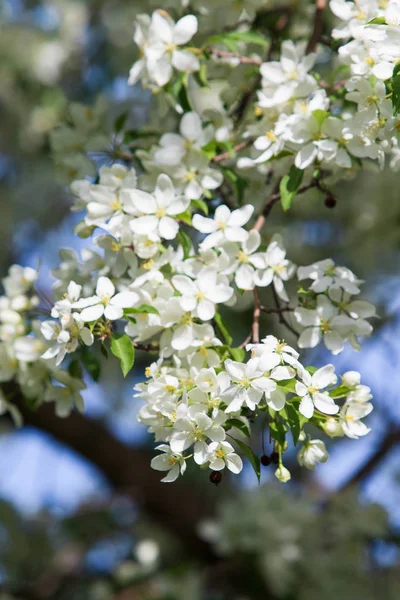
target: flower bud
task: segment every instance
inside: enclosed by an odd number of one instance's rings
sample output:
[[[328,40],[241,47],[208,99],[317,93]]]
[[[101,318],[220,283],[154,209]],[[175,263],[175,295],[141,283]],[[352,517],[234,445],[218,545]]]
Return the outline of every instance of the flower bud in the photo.
[[[283,483],[287,482],[291,479],[291,475],[289,470],[283,465],[281,465],[275,470],[275,475],[278,480]]]
[[[322,425],[323,428],[325,433],[330,437],[343,437],[344,433],[341,425],[340,422],[333,418],[328,418]]]
[[[298,454],[298,460],[300,465],[305,467],[311,470],[315,469],[316,463],[323,463],[327,461],[329,456],[324,443],[320,440],[312,440],[305,444]]]
[[[355,387],[360,384],[360,373],[359,373],[355,371],[348,371],[342,375],[342,381],[344,385],[351,388]]]

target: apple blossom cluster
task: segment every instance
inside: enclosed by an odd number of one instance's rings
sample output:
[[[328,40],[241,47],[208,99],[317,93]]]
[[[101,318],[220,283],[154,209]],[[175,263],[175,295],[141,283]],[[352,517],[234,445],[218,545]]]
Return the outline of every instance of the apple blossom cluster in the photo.
[[[247,349],[252,353],[247,363],[230,359],[220,360],[218,367],[195,367],[189,354],[185,360],[173,359],[166,364],[160,360],[148,367],[149,381],[136,385],[137,395],[146,402],[137,419],[148,427],[160,444],[157,448],[162,453],[152,460],[153,469],[168,472],[162,481],[171,482],[186,471],[186,462],[192,458],[197,465],[207,465],[212,471],[220,471],[226,468],[236,474],[242,470],[242,460],[233,447],[243,448],[243,443],[250,434],[250,419],[263,414],[275,443],[278,464],[275,474],[280,481],[289,481],[291,472],[283,465],[282,456],[287,447],[286,432],[291,429],[294,440],[303,443],[298,458],[299,464],[313,470],[317,463],[326,462],[328,455],[324,443],[305,434],[304,424],[311,422],[332,437],[346,435],[355,439],[369,432],[362,420],[372,410],[370,389],[360,384],[359,373],[345,372],[339,385],[332,364],[316,370],[305,368],[299,361],[299,355],[293,348],[271,336],[267,336],[260,344],[250,344]],[[257,473],[257,460],[253,457],[253,465]],[[286,424],[281,416],[290,417]]]
[[[375,315],[375,308],[367,302],[351,299],[359,293],[361,282],[351,271],[328,260],[299,268],[287,258],[282,238],[276,235],[265,245],[257,228],[251,228],[254,207],[248,204],[231,211],[226,205],[219,205],[212,216],[201,215],[197,203],[187,198],[182,188],[176,188],[168,174],[158,174],[153,192],[143,191],[134,170],[118,164],[100,169],[98,183],[81,180],[71,184],[75,199],[74,210],[83,210],[84,217],[76,232],[86,235],[98,228],[104,232],[93,240],[100,250],[86,253],[81,263],[72,252],[62,251],[63,260],[56,272],[55,292],[60,298],[51,310],[52,320],[44,320],[41,331],[49,346],[42,356],[58,366],[67,354],[73,354],[81,347],[111,340],[111,350],[121,361],[125,373],[132,367],[134,347],[156,351],[160,358],[147,369],[148,381],[135,387],[145,404],[138,417],[154,435],[161,454],[152,461],[153,468],[169,471],[164,481],[172,481],[185,470],[188,458],[217,472],[225,468],[237,474],[243,468],[239,451],[252,452],[242,439],[251,434],[249,416],[267,415],[278,458],[276,476],[282,481],[290,479],[281,459],[287,445],[286,434],[291,429],[295,440],[304,444],[298,459],[306,466],[325,459],[320,442],[309,441],[303,427],[309,420],[331,435],[361,436],[368,431],[359,419],[367,415],[371,405],[364,400],[345,400],[342,409],[336,402],[337,398],[364,397],[358,382],[338,385],[333,366],[307,370],[299,361],[299,352],[270,335],[260,343],[248,344],[240,348],[233,347],[220,313],[220,305],[233,306],[242,293],[257,295],[269,288],[294,316],[293,326],[300,329],[299,348],[313,347],[322,340],[333,353],[341,352],[346,339],[356,346],[356,336],[371,334],[372,328],[366,319]],[[286,285],[297,277],[299,281],[298,303],[292,307]],[[182,236],[181,223],[193,229],[193,239],[200,236],[197,244]],[[308,288],[303,287],[305,279],[311,282]],[[258,463],[252,454],[253,466]]]
[[[72,327],[67,325],[63,314],[60,322],[42,323],[38,316],[39,298],[34,288],[39,274],[35,269],[13,265],[10,269],[8,275],[3,279],[4,295],[0,297],[0,381],[3,385],[14,380],[27,402],[33,407],[42,402],[51,401],[56,403],[56,411],[59,416],[67,416],[74,406],[83,411],[83,400],[80,392],[86,387],[80,378],[74,377],[64,369],[57,368],[61,360],[56,363],[47,359],[58,354],[63,358],[66,352],[70,352],[77,347],[68,332]],[[13,403],[15,392],[8,396],[6,392],[0,391],[0,413],[9,412],[17,425],[21,425],[21,416],[17,406]],[[53,316],[61,316],[54,308]],[[57,346],[58,352],[53,349]]]
[[[396,169],[398,164],[398,119],[393,114],[394,93],[391,89],[400,47],[399,2],[395,0],[383,4],[374,0],[360,3],[341,0],[331,0],[330,9],[342,22],[342,27],[333,30],[334,39],[348,41],[339,47],[338,58],[342,65],[340,81],[324,82],[316,71],[320,55],[318,49],[310,51],[306,42],[282,41],[279,60],[264,61],[261,54],[258,59],[261,84],[257,92],[253,119],[248,118],[242,138],[254,146],[250,156],[237,158],[236,163],[240,169],[251,168],[292,155],[297,169],[304,170],[311,167],[325,170],[339,176],[345,172],[359,168],[363,160],[374,160],[383,168],[386,154],[390,155],[390,165]],[[218,36],[216,49],[206,41],[200,48],[192,47],[182,50],[180,44],[187,44],[198,29],[196,15],[186,15],[175,24],[166,11],[155,11],[152,16],[142,15],[138,18],[135,39],[144,56],[132,67],[130,83],[154,81],[169,94],[168,86],[174,67],[189,77],[184,85],[193,90],[193,101],[196,105],[193,73],[204,67],[210,71],[216,60],[234,66],[240,64],[240,56],[231,58],[220,50],[220,44],[232,44],[229,36]],[[182,119],[180,135],[164,134],[159,145],[137,155],[144,160],[145,170],[153,173],[162,168],[174,179],[187,183],[186,193],[192,198],[199,198],[201,194],[220,186],[219,178],[208,168],[207,157],[201,151],[210,141],[209,125],[202,130],[199,118],[187,112]],[[202,84],[212,90],[213,79]],[[178,98],[177,107],[183,112]],[[243,32],[243,40],[249,41]]]
[[[82,410],[82,367],[97,380],[100,374],[94,349],[97,345],[106,358],[109,351],[119,359],[124,376],[133,368],[136,349],[152,353],[156,360],[146,369],[147,381],[134,387],[143,404],[138,417],[154,436],[159,453],[152,461],[153,468],[167,473],[162,481],[173,481],[185,471],[188,459],[216,473],[226,469],[239,474],[246,456],[259,478],[261,465],[273,461],[279,481],[289,481],[290,473],[283,462],[290,432],[294,445],[301,444],[298,461],[309,470],[329,458],[323,441],[309,437],[308,423],[330,436],[360,437],[369,431],[363,420],[372,411],[371,394],[356,372],[347,372],[339,380],[332,365],[307,368],[298,351],[322,344],[335,356],[347,343],[360,350],[359,338],[371,335],[375,307],[359,297],[362,282],[348,269],[329,259],[298,267],[287,254],[282,235],[266,238],[261,228],[277,200],[286,212],[296,196],[312,188],[329,195],[325,178],[362,167],[364,158],[384,164],[385,153],[392,153],[392,167],[396,167],[398,120],[393,111],[397,87],[393,83],[400,46],[397,40],[397,1],[389,2],[385,9],[372,2],[331,1],[331,9],[343,24],[333,35],[344,43],[339,47],[340,81],[324,82],[316,71],[321,54],[319,45],[290,39],[274,44],[245,25],[207,38],[200,28],[205,11],[184,15],[176,21],[163,9],[138,17],[134,37],[142,56],[132,67],[129,82],[149,87],[164,105],[173,107],[175,127],[167,119],[159,133],[126,130],[123,117],[104,153],[108,160],[92,178],[72,178],[73,210],[82,215],[74,233],[94,241],[78,255],[70,249],[60,250],[60,266],[53,271],[55,305],[41,322],[32,316],[40,301],[33,290],[37,271],[14,266],[4,283],[5,295],[0,299],[1,381],[15,380],[32,405],[55,399],[59,415],[66,415],[75,406]],[[242,300],[254,308],[251,334],[243,341],[236,338],[223,317],[236,311]],[[272,440],[272,455],[261,460],[249,445],[253,420],[261,419]],[[263,313],[277,316],[295,342],[289,344],[261,331]],[[234,99],[222,77],[229,71],[241,79]],[[72,116],[76,130],[87,111],[75,108]],[[79,131],[60,134],[60,156],[64,139],[79,137]],[[252,196],[261,191],[264,207]],[[195,35],[202,47],[189,45]],[[10,406],[13,399],[3,399],[1,406]],[[247,91],[241,100],[236,97],[243,87]],[[275,191],[268,195],[271,175]],[[246,77],[255,81],[251,90]]]
[[[130,72],[129,83],[134,84],[141,78],[150,85],[163,86],[169,82],[175,69],[180,72],[190,72],[197,71],[200,67],[198,59],[195,54],[181,48],[189,42],[196,33],[198,28],[197,18],[193,15],[187,15],[175,23],[168,13],[162,10],[158,10],[152,13],[151,19],[148,15],[141,15],[137,18],[134,39],[143,57],[134,64]]]
[[[359,294],[362,281],[358,280],[350,270],[344,267],[336,266],[330,258],[306,267],[299,267],[297,273],[298,280],[312,279],[312,285],[306,290],[301,290],[300,295],[303,304],[294,311],[295,318],[302,328],[298,343],[300,348],[313,348],[323,340],[324,344],[334,355],[340,353],[343,349],[347,340],[355,349],[360,350],[358,336],[367,336],[371,334],[373,328],[367,319],[375,317],[376,313],[374,305],[364,300],[355,300],[351,297]]]

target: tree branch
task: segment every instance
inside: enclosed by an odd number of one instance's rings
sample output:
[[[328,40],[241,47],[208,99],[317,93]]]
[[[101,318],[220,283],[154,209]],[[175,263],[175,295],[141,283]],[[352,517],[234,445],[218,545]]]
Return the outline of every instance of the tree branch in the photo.
[[[361,482],[373,472],[381,462],[400,441],[400,427],[397,428],[388,432],[384,437],[370,458],[359,468],[357,472],[353,474],[351,478],[343,485],[339,491],[343,491]]]
[[[306,52],[308,54],[314,51],[317,45],[321,38],[323,29],[323,17],[325,9],[327,5],[327,0],[316,0],[316,5],[314,19],[314,24],[312,33],[307,45]]]
[[[139,504],[147,515],[169,530],[175,536],[182,541],[187,551],[207,559],[211,556],[210,547],[198,537],[196,528],[200,520],[212,514],[210,503],[196,486],[179,481],[171,485],[160,483],[160,474],[150,468],[151,453],[141,448],[128,447],[113,436],[102,423],[74,412],[68,418],[60,418],[55,413],[53,404],[42,405],[37,411],[31,411],[25,405],[24,400],[17,389],[19,396],[15,402],[22,414],[25,425],[37,428],[68,447],[97,467],[116,490],[129,496]]]

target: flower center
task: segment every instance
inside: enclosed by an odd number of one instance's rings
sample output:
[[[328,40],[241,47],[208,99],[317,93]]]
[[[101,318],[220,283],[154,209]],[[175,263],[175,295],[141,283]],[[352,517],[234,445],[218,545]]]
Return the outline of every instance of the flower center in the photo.
[[[269,130],[265,135],[265,136],[269,141],[274,142],[274,143],[278,141],[278,139],[273,130]]]
[[[221,448],[217,450],[215,454],[217,458],[222,459],[226,456],[226,451],[225,453],[224,449]]]
[[[196,178],[196,171],[192,170],[188,172],[185,177],[185,180],[189,182],[195,180]]]
[[[325,334],[326,333],[330,331],[331,331],[331,329],[329,321],[324,319],[321,319],[320,324],[321,331]]]
[[[249,263],[248,255],[242,250],[240,250],[237,255],[238,261],[245,264]]]
[[[149,260],[142,264],[141,266],[146,270],[151,270],[153,267],[154,262],[153,259],[149,259]]]
[[[166,209],[163,207],[158,207],[157,212],[156,210],[155,216],[160,219],[165,216],[166,212]]]

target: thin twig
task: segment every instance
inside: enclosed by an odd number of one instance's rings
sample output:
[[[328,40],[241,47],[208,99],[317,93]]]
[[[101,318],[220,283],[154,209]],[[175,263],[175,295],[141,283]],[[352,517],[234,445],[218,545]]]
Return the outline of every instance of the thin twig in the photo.
[[[252,333],[253,343],[258,344],[260,340],[259,331],[260,312],[261,312],[259,299],[258,292],[255,287],[253,291],[254,303],[254,309],[253,318]]]
[[[217,163],[231,158],[233,157],[232,151],[229,151],[222,153],[213,157],[212,161]],[[236,153],[245,148],[249,147],[253,142],[253,140],[246,140],[234,146],[232,150]]]
[[[255,287],[253,291],[254,303],[253,320],[252,325],[251,332],[239,346],[239,348],[244,348],[252,341],[257,344],[260,340],[259,329],[259,324],[261,312],[261,304],[260,304],[258,292]]]
[[[212,48],[207,48],[206,51],[208,53],[221,58],[228,58],[239,60],[240,63],[245,64],[249,64],[259,66],[263,63],[261,60],[240,55],[236,53],[224,51],[217,50]]]
[[[289,307],[284,307],[276,308],[271,307],[271,308],[261,305],[260,308],[261,311],[266,313],[267,314],[279,314],[283,312],[293,312],[294,310],[293,308]]]
[[[142,350],[148,352],[155,351],[159,351],[159,347],[155,345],[149,344],[143,344],[134,342],[133,344],[136,349]]]
[[[261,213],[258,217],[254,226],[257,231],[261,231],[264,225],[266,220],[270,213],[274,205],[281,199],[281,195],[279,191],[280,180],[276,185],[273,193],[269,197]],[[297,193],[298,195],[304,193],[310,189],[321,186],[317,184],[317,180],[313,180],[311,183],[300,187]]]
[[[327,0],[316,0],[316,5],[314,19],[314,24],[312,33],[307,45],[306,52],[308,54],[314,51],[321,38],[323,29],[323,17],[325,9],[327,5]]]
[[[299,336],[298,332],[297,332],[287,320],[284,315],[282,310],[281,309],[280,301],[274,285],[273,283],[272,285],[272,291],[274,300],[277,310],[277,312],[279,316],[279,322],[283,325],[290,331],[298,338]]]

